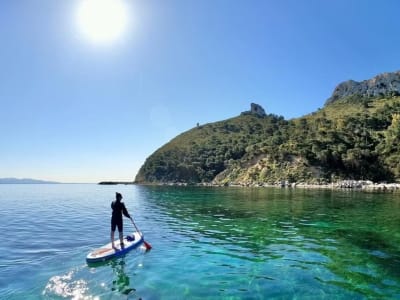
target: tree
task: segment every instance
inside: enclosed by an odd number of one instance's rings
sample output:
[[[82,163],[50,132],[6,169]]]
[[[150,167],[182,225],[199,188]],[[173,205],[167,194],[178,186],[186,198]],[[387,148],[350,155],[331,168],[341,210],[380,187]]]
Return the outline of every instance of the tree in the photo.
[[[398,113],[392,115],[392,120],[391,124],[387,129],[385,133],[385,145],[384,152],[388,154],[393,153],[398,153],[400,149],[399,145],[400,141],[400,114]]]

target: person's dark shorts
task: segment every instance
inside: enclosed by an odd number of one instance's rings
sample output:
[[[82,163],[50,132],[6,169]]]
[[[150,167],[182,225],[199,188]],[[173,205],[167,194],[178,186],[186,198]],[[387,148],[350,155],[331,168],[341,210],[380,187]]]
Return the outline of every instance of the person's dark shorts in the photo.
[[[121,232],[123,231],[123,224],[122,220],[117,220],[111,219],[111,231],[115,231],[118,226],[118,231]]]

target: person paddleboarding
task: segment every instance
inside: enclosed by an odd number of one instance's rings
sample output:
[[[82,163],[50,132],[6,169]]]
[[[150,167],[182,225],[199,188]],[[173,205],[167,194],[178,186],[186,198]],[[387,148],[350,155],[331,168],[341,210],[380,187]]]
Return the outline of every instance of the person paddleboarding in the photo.
[[[123,255],[129,251],[143,245],[146,251],[148,251],[153,248],[149,243],[144,240],[143,235],[139,230],[126,208],[124,203],[121,201],[123,197],[120,193],[117,192],[115,201],[112,201],[111,206],[112,211],[111,224],[111,242],[107,243],[107,244],[88,253],[86,260],[88,264],[94,263],[103,262],[114,257]],[[129,235],[124,238],[123,233],[123,216],[124,216],[130,219],[136,230],[137,231]],[[114,241],[114,237],[116,228],[118,228],[119,234],[119,241]],[[117,246],[120,245],[120,248]]]
[[[111,240],[112,246],[114,249],[116,248],[114,244],[114,236],[116,228],[118,228],[120,243],[122,249],[124,247],[123,238],[123,215],[128,218],[133,222],[133,220],[127,210],[124,203],[121,201],[123,197],[120,193],[116,192],[116,197],[115,201],[112,201],[111,206],[112,210],[111,225]]]

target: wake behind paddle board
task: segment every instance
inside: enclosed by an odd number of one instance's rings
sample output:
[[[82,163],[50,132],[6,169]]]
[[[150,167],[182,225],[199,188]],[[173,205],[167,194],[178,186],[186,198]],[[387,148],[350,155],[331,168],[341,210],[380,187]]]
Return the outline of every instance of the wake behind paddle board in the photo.
[[[136,248],[141,245],[144,241],[143,237],[138,232],[134,232],[134,233],[128,236],[124,237],[123,242],[125,246],[121,247],[119,239],[115,240],[114,244],[116,248],[112,248],[112,244],[111,242],[105,245],[100,248],[94,250],[89,253],[86,258],[87,263],[92,263],[101,262],[105,261],[114,257],[120,256],[125,254],[131,250]]]

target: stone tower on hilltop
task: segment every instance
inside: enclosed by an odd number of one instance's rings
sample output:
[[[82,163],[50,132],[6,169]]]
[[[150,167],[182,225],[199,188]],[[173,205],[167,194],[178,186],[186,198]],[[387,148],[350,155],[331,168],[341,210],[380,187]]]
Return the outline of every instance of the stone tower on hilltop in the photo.
[[[241,113],[243,115],[247,115],[251,114],[252,115],[256,115],[260,117],[265,117],[266,115],[266,113],[262,106],[254,103],[251,103],[251,107],[250,111],[246,111]]]
[[[265,110],[260,105],[253,103],[251,103],[251,108],[250,112],[251,114],[255,114],[261,117],[267,116],[266,115]]]

